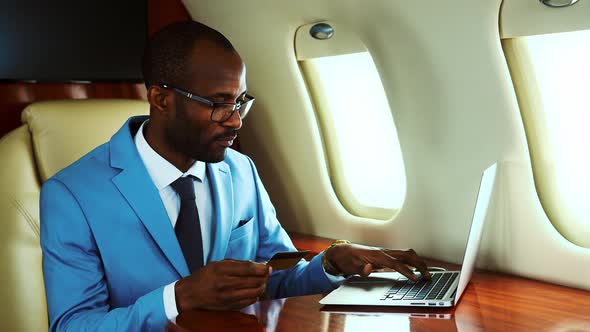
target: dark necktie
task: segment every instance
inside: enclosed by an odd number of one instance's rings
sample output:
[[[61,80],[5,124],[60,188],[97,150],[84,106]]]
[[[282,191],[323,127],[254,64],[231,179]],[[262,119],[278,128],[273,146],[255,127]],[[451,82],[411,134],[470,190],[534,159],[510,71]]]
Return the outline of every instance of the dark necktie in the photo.
[[[194,272],[203,266],[203,250],[201,230],[197,207],[195,201],[195,194],[192,176],[179,178],[171,184],[172,188],[179,194],[181,200],[179,213],[175,227],[175,232],[190,272]]]

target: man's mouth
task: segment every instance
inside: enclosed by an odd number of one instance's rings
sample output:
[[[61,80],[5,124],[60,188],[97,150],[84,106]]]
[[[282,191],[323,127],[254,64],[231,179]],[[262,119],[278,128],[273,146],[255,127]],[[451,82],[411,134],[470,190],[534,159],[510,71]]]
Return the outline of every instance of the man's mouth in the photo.
[[[232,135],[234,136],[227,136],[219,138],[216,141],[220,143],[223,146],[228,147],[232,145],[237,135]]]

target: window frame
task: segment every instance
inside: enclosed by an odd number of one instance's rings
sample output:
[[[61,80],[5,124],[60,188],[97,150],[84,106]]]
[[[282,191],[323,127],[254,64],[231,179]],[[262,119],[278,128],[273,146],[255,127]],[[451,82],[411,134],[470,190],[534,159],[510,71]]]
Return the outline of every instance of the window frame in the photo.
[[[326,113],[328,110],[323,109],[322,105],[327,105],[327,96],[321,87],[320,78],[320,74],[315,70],[315,66],[308,62],[314,59],[310,58],[303,60],[297,61],[304,80],[319,127],[331,184],[338,199],[344,208],[351,214],[360,217],[381,221],[385,221],[392,220],[398,214],[402,207],[407,193],[407,180],[403,184],[402,201],[399,208],[386,208],[364,204],[357,199],[353,193],[351,188],[346,180],[345,169],[341,166],[343,159],[338,149],[334,148],[338,143],[335,124],[331,121]],[[397,139],[398,150],[402,161],[401,166],[402,177],[406,180],[405,169],[399,141]],[[395,131],[394,135],[398,137],[394,119],[392,113],[392,125]],[[368,54],[376,69],[376,66],[369,51],[365,48],[364,52]]]
[[[552,225],[566,240],[581,247],[590,248],[590,223],[580,220],[572,209],[568,209],[561,196],[560,173],[558,173],[556,165],[557,161],[547,147],[553,144],[546,133],[550,130],[548,121],[544,120],[545,114],[550,111],[545,109],[540,95],[542,90],[535,73],[533,57],[527,45],[527,37],[502,39],[502,46],[507,62],[513,83],[519,107],[527,141],[534,182],[539,202]]]

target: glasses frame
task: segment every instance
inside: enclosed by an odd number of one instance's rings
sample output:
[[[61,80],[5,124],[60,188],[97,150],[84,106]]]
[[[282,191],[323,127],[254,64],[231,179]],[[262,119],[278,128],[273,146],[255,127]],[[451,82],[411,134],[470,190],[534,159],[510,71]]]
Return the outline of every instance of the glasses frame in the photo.
[[[165,83],[160,83],[159,86],[166,89],[169,89],[185,97],[195,101],[199,102],[208,106],[212,108],[210,118],[211,121],[219,123],[223,123],[232,117],[237,110],[241,119],[245,118],[248,113],[247,111],[243,116],[239,111],[244,105],[248,103],[252,104],[255,99],[256,98],[246,93],[244,96],[247,100],[243,102],[239,101],[237,103],[213,102],[207,99],[194,94],[179,88],[170,85]],[[224,116],[219,120],[215,120],[213,116],[216,110],[226,106],[231,106],[232,108],[231,112]]]

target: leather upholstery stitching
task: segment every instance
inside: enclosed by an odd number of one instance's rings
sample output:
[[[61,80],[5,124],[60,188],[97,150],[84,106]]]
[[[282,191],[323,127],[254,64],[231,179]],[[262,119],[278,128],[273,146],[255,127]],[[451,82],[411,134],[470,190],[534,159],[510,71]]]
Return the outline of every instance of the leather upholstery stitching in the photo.
[[[13,197],[12,201],[17,209],[25,218],[25,219],[37,237],[40,238],[40,227],[38,222],[36,222],[35,218],[31,215],[19,200]]]

